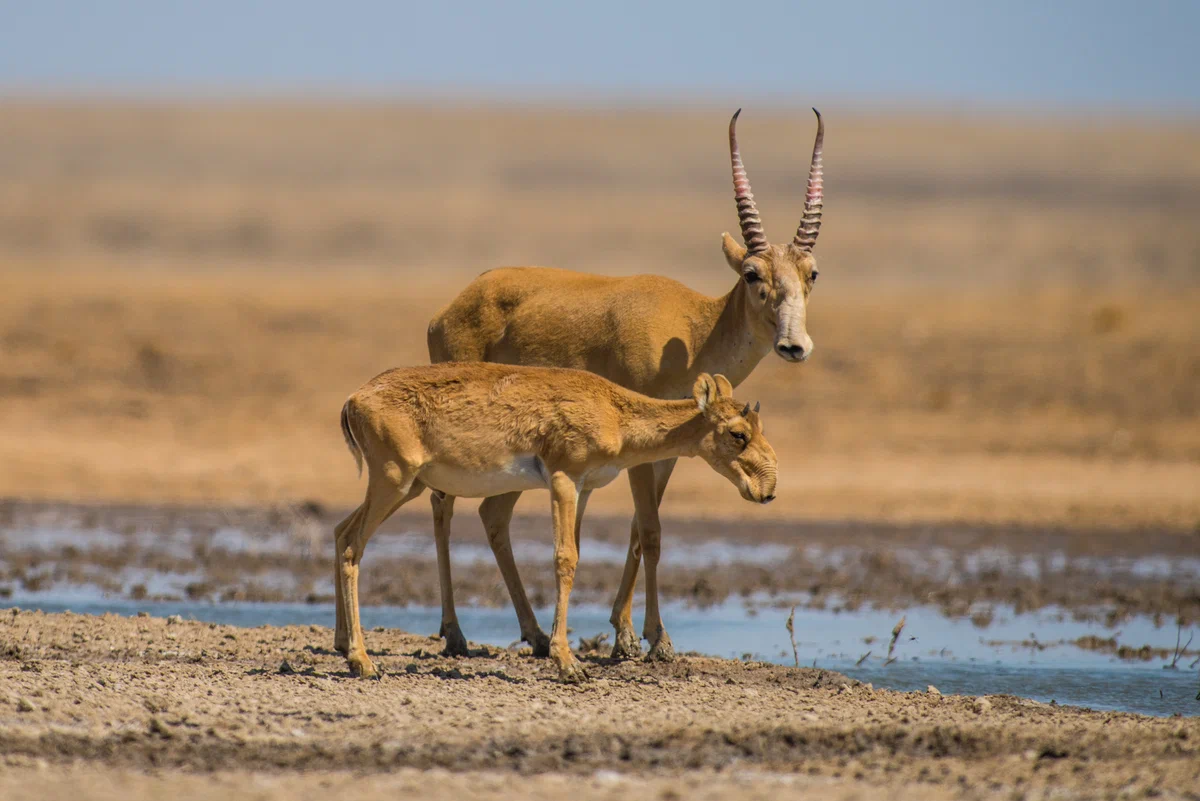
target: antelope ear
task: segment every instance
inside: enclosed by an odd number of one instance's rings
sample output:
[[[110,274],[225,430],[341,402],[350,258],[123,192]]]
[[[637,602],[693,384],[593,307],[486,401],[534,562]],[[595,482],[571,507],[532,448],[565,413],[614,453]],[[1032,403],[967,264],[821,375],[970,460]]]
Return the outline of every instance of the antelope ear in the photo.
[[[740,244],[727,232],[722,234],[722,248],[727,262],[732,269],[740,275],[742,272],[742,264],[747,254],[747,248]]]
[[[693,396],[701,412],[706,413],[716,399],[718,394],[718,390],[717,385],[712,376],[706,373],[702,373],[697,378],[693,388]]]
[[[719,397],[732,398],[733,394],[733,389],[731,384],[725,376],[719,374],[714,377],[719,395]]]

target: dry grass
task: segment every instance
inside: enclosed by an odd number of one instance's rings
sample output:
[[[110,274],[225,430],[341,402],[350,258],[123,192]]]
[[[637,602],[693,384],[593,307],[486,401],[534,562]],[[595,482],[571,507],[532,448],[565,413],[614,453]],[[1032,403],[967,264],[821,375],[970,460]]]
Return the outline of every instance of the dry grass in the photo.
[[[431,314],[477,272],[500,263],[544,263],[617,273],[659,271],[715,294],[732,285],[716,236],[733,225],[721,111],[584,113],[372,107],[9,106],[0,116],[0,494],[78,499],[270,501],[305,498],[350,505],[359,494],[335,418],[344,395],[384,367],[425,361],[424,329]],[[865,117],[828,110],[827,219],[818,252],[823,272],[809,318],[817,354],[800,368],[769,358],[739,394],[760,399],[785,472],[774,515],[1197,524],[1200,512],[1200,252],[1197,126],[980,120]],[[747,110],[742,144],[770,234],[785,239],[797,221],[811,120]],[[734,516],[747,512],[699,465],[687,466],[667,498],[694,513]],[[625,509],[627,492],[618,485],[593,502]]]

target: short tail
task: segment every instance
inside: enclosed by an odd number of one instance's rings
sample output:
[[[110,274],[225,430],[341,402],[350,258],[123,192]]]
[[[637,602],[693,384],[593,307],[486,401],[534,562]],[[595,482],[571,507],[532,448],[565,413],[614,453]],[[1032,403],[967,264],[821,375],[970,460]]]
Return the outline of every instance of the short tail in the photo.
[[[359,476],[361,477],[364,455],[361,447],[354,433],[351,423],[351,416],[354,412],[353,405],[353,398],[349,398],[343,406],[340,419],[342,432],[347,446],[354,458],[357,466]]]

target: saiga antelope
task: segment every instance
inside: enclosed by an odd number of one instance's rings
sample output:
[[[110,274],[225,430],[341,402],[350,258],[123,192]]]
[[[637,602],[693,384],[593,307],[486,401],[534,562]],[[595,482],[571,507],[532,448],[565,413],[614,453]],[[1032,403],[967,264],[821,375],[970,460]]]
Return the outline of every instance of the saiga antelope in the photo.
[[[765,504],[774,498],[777,470],[775,453],[763,435],[758,412],[733,401],[731,383],[722,376],[699,375],[688,400],[652,399],[585,371],[476,363],[443,364],[388,371],[370,381],[347,399],[341,414],[342,433],[361,471],[364,460],[369,471],[365,502],[336,528],[338,568],[337,603],[348,624],[346,651],[352,672],[365,677],[378,675],[365,649],[359,617],[357,580],[360,560],[368,540],[385,519],[428,487],[435,491],[435,530],[443,588],[449,587],[447,542],[454,496],[486,497],[544,487],[551,491],[557,597],[548,652],[565,681],[578,681],[586,676],[569,648],[566,633],[567,608],[578,559],[579,526],[588,492],[611,482],[624,467],[686,456],[699,456],[737,487],[745,499]],[[443,591],[443,626],[458,629],[451,593]]]
[[[660,276],[604,277],[548,268],[504,268],[483,273],[432,319],[427,336],[431,362],[476,361],[581,368],[654,398],[685,399],[701,372],[725,374],[736,387],[771,350],[790,363],[805,361],[814,348],[806,328],[807,302],[818,272],[812,253],[821,223],[823,121],[816,109],[817,125],[803,216],[792,242],[774,246],[767,241],[737,144],[735,112],[728,128],[735,198],[744,247],[726,233],[721,236],[725,260],[738,276],[736,286],[719,298],[704,296],[675,281]],[[652,659],[672,659],[675,650],[660,618],[656,579],[661,533],[658,509],[676,461],[666,459],[628,470],[635,510],[626,565],[611,617],[616,633],[612,656],[625,659],[640,654],[641,646],[632,624],[632,597],[640,560],[644,555],[646,570],[646,613],[643,636],[650,642]],[[514,563],[509,535],[510,520],[520,492],[486,498],[479,510],[490,544],[514,604],[522,636],[542,657],[548,653],[549,640],[539,627]],[[451,615],[443,630],[447,654],[466,654],[467,644]],[[452,598],[445,544],[438,542],[442,599]],[[343,651],[347,644],[340,606],[335,646]],[[434,496],[434,507],[451,501]]]

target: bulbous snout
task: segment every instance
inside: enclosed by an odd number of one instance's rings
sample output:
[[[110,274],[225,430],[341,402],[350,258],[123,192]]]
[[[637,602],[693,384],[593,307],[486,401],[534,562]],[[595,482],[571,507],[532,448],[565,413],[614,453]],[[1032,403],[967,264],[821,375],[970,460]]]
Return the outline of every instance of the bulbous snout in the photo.
[[[813,350],[813,342],[810,336],[806,333],[796,338],[781,338],[776,341],[774,349],[779,356],[790,362],[802,362],[808,359]]]
[[[775,352],[782,358],[790,362],[803,362],[812,354],[813,342],[807,331],[806,321],[807,313],[806,303],[802,297],[797,296],[784,300],[778,308],[774,348]]]
[[[738,483],[740,492],[744,499],[756,503],[765,505],[776,499],[777,465],[773,451],[768,451],[754,464],[739,464],[738,469],[741,479]]]

